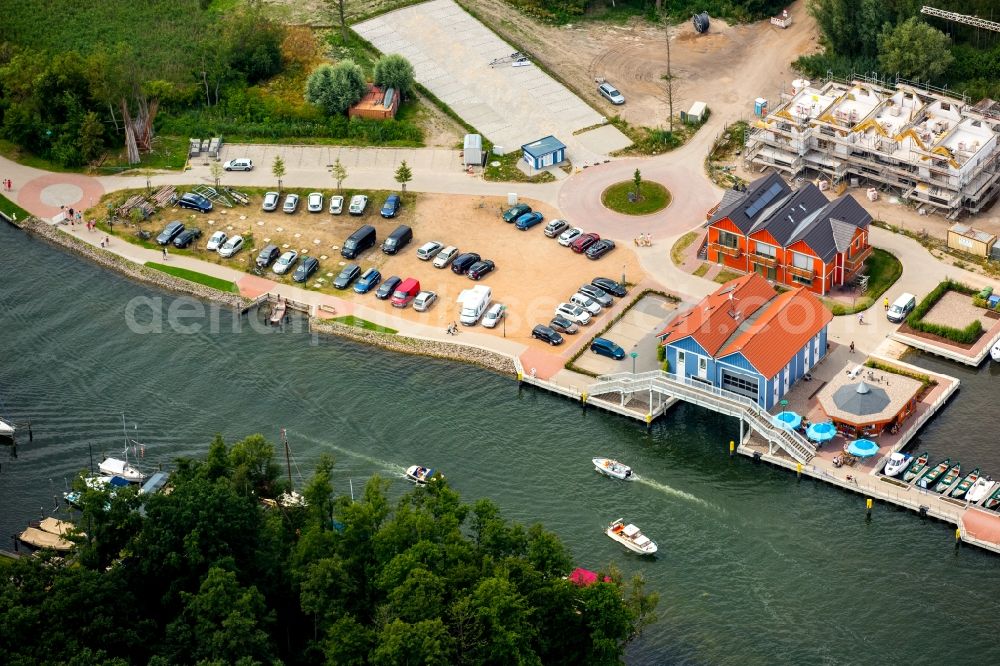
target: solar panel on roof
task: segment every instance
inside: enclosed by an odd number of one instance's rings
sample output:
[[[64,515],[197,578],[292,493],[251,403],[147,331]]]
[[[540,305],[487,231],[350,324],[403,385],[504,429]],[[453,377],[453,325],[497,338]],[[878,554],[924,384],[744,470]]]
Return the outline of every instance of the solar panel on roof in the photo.
[[[753,218],[764,207],[771,203],[778,194],[782,191],[782,187],[780,183],[775,183],[762,194],[746,211],[747,218]]]

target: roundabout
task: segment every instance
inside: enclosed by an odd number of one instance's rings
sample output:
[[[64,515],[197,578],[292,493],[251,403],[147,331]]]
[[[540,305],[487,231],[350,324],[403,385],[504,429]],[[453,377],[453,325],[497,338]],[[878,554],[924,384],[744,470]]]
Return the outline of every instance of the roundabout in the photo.
[[[635,182],[630,180],[617,183],[606,188],[601,195],[601,202],[606,208],[622,214],[636,216],[648,215],[661,211],[670,205],[672,198],[671,193],[661,184],[650,181],[641,180],[637,197]]]

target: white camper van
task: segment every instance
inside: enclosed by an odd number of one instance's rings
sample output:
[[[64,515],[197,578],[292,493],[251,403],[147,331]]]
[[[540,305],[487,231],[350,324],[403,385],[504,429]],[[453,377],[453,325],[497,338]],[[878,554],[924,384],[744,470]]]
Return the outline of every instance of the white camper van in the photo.
[[[463,325],[472,326],[476,324],[491,302],[491,288],[485,285],[478,285],[470,289],[463,290],[456,301],[460,304],[460,321]]]

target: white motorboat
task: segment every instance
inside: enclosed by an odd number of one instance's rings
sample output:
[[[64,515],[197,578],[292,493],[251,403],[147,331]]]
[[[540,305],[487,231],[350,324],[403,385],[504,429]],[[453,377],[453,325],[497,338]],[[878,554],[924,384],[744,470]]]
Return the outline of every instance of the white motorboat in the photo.
[[[886,464],[884,470],[884,474],[889,477],[895,477],[899,475],[909,466],[913,459],[912,455],[896,452],[891,454],[889,460]]]
[[[424,485],[430,481],[435,475],[436,469],[422,466],[415,465],[408,468],[405,473],[407,479],[419,485]],[[437,476],[441,476],[439,472]]]
[[[991,348],[991,356],[994,361],[1000,362],[1000,340]]]
[[[618,519],[610,524],[606,531],[607,536],[620,543],[633,552],[643,555],[650,555],[657,552],[657,545],[642,533],[638,527],[632,524],[624,524],[623,519]]]
[[[0,418],[0,437],[12,438],[15,432],[15,427],[10,423]]]
[[[593,458],[592,461],[597,471],[610,477],[622,480],[631,479],[633,475],[632,469],[616,460],[607,458]]]
[[[997,484],[989,477],[980,477],[972,486],[967,493],[966,498],[971,504],[976,504],[984,498],[987,497]]]
[[[131,483],[142,483],[148,476],[142,472],[137,468],[123,460],[115,458],[108,458],[99,464],[99,469],[102,474],[109,476],[117,476],[125,479]]]

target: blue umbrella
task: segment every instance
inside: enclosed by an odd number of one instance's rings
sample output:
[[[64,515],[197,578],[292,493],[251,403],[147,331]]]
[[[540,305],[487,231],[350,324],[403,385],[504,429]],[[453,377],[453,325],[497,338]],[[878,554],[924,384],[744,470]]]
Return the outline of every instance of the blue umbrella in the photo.
[[[774,423],[780,427],[791,430],[798,428],[801,424],[802,420],[802,416],[794,412],[788,411],[783,411],[774,416]]]
[[[860,458],[865,458],[874,456],[878,454],[879,450],[878,444],[870,440],[864,439],[860,439],[850,443],[848,447],[848,453],[849,453]]]
[[[807,437],[811,440],[818,442],[825,442],[831,440],[836,436],[837,432],[836,428],[832,422],[823,422],[810,425],[806,432]]]

